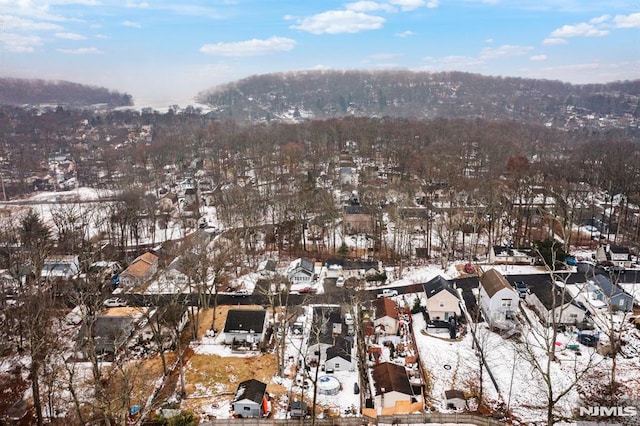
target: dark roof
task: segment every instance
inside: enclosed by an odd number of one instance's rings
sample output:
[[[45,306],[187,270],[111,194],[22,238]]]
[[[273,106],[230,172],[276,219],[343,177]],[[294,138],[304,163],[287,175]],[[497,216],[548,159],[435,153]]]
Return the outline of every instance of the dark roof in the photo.
[[[258,404],[262,403],[264,396],[266,392],[266,384],[255,379],[249,379],[251,380],[244,381],[239,384],[232,403],[239,401],[247,399],[252,401]]]
[[[340,357],[350,362],[351,362],[351,355],[347,348],[341,346],[335,345],[327,348],[326,353],[326,359],[329,360],[336,357]],[[347,339],[340,339],[342,344],[342,342],[347,342]]]
[[[236,309],[232,309],[228,311],[225,323],[224,332],[233,332],[244,331],[248,332],[252,330],[257,333],[262,332],[264,327],[267,310],[258,310],[254,309],[250,310]]]
[[[384,393],[395,391],[409,395],[413,395],[412,387],[407,376],[406,370],[403,366],[388,362],[384,362],[374,366],[372,369],[372,374],[376,395],[380,395],[383,393],[382,389],[384,389]]]
[[[465,396],[463,392],[459,390],[455,390],[451,389],[453,390],[446,390],[445,393],[445,398],[448,400],[458,398],[465,400]]]
[[[453,288],[447,280],[441,276],[437,276],[423,285],[424,290],[428,299],[443,291],[447,291],[451,294],[457,298],[459,298],[457,291]]]
[[[509,283],[506,279],[500,272],[495,269],[490,269],[482,275],[480,279],[480,283],[487,293],[490,298],[494,295],[500,290],[504,288],[511,289],[511,287]]]
[[[561,287],[555,285],[548,281],[540,283],[534,282],[528,284],[528,288],[532,294],[535,294],[538,299],[547,310],[549,311],[556,307],[564,305],[573,301],[572,296],[565,291],[563,292]],[[555,305],[554,307],[553,293],[555,290]]]
[[[130,337],[134,327],[132,316],[98,316],[93,326],[93,335],[95,342],[96,352],[100,353],[105,352],[114,352],[117,346],[121,345]],[[87,328],[85,323],[79,330],[77,340],[81,346],[84,345],[87,334]]]
[[[309,259],[305,258],[301,258],[300,265],[301,268],[313,274],[315,269],[315,266],[313,261]]]
[[[624,254],[628,254],[631,252],[630,251],[629,247],[617,246],[610,246],[610,248],[609,248],[612,253]]]
[[[378,269],[379,265],[378,261],[373,261],[351,260],[347,259],[331,258],[326,261],[326,266],[336,265],[340,265],[345,270],[357,270],[362,269],[366,270],[373,269]]]
[[[333,329],[333,323],[342,323],[340,306],[314,306],[313,310],[312,327],[310,341],[311,344],[319,343],[330,344],[334,344]]]
[[[349,215],[353,215],[360,214],[367,215],[371,213],[370,209],[366,206],[356,205],[348,205],[350,206],[345,206],[344,209],[345,214]]]

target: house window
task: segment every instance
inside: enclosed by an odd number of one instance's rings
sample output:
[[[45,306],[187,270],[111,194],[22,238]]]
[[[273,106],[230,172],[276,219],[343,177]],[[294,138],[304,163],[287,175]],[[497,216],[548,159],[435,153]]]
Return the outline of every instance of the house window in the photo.
[[[619,301],[619,306],[622,307],[625,305],[625,300],[621,298]]]
[[[439,304],[440,307],[444,307],[444,301],[440,301]]]
[[[569,317],[573,319],[576,319],[578,315],[574,313],[572,314],[570,314]]]
[[[502,307],[511,307],[512,301],[511,299],[502,299],[501,304]]]
[[[246,406],[244,406],[243,409],[245,411],[250,411],[251,409],[250,407]]]
[[[335,367],[334,368],[335,370],[339,370],[340,369],[340,365],[339,363],[335,363]]]

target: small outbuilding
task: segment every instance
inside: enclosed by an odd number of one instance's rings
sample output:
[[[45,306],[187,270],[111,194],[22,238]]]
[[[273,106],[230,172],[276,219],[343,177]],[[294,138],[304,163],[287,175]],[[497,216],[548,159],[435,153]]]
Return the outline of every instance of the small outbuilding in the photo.
[[[266,384],[255,379],[250,379],[239,384],[232,402],[232,408],[235,415],[241,418],[258,418],[270,414],[270,405],[268,395],[266,391]]]
[[[463,391],[451,389],[453,390],[445,390],[445,404],[448,409],[458,410],[462,410],[466,409],[466,399]]]

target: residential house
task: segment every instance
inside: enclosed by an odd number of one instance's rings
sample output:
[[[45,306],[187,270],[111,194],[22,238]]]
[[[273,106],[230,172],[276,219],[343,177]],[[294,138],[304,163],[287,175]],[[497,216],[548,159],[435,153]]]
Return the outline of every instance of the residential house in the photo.
[[[124,288],[130,288],[142,284],[152,277],[157,270],[159,257],[149,251],[136,258],[119,276],[120,286]]]
[[[445,405],[448,409],[461,410],[466,409],[466,399],[463,391],[451,389],[453,390],[445,390]]]
[[[398,306],[394,300],[386,297],[382,297],[372,302],[372,310],[374,311],[373,320],[374,329],[377,331],[387,335],[395,335],[398,330]]]
[[[310,333],[308,351],[308,362],[321,362],[327,359],[327,350],[332,347],[337,346],[346,346],[338,341],[340,338],[344,340],[346,327],[342,327],[342,323],[341,310],[339,306],[332,306],[325,305],[321,306],[314,306],[312,312],[312,323]]]
[[[353,337],[349,336],[346,337],[338,336],[335,340],[334,346],[328,347],[325,354],[325,372],[330,373],[337,371],[351,371],[354,367],[351,354],[354,342]]]
[[[383,362],[372,367],[371,372],[375,393],[374,400],[374,404],[377,409],[377,413],[382,415],[413,411],[409,408],[414,403],[419,402],[421,396],[415,395],[407,374],[405,367],[389,362]]]
[[[95,350],[97,354],[113,354],[126,347],[126,345],[132,334],[135,327],[135,320],[134,316],[128,315],[99,315],[95,320],[92,328],[93,332],[93,338],[95,346]],[[80,329],[76,341],[76,346],[78,350],[78,356],[86,356],[85,350],[89,340],[88,329],[87,324],[83,324]]]
[[[489,263],[493,264],[534,265],[536,261],[536,256],[528,249],[516,249],[512,247],[500,246],[492,246],[489,251]]]
[[[305,258],[299,258],[292,263],[287,271],[287,277],[289,281],[293,284],[312,284],[316,278],[315,269],[315,265],[313,261],[309,259]]]
[[[554,322],[558,325],[576,325],[584,323],[585,319],[588,319],[584,305],[576,300],[566,291],[554,284],[548,282],[540,283],[534,282],[527,285],[530,292],[526,297],[527,302],[546,325],[550,325]]]
[[[50,256],[45,259],[41,273],[41,278],[48,280],[53,280],[58,279],[66,281],[79,274],[80,270],[79,256],[75,255],[62,255],[60,256]]]
[[[224,338],[225,344],[233,344],[245,342],[249,344],[260,344],[264,339],[266,333],[268,320],[268,314],[267,310],[261,309],[232,309],[228,311],[224,329]]]
[[[516,313],[518,309],[519,299],[519,295],[500,272],[494,269],[490,269],[484,272],[480,278],[480,287],[479,291],[481,308],[486,321],[492,326],[496,326],[501,322],[515,320]]]
[[[427,303],[426,308],[429,314],[430,320],[437,320],[448,321],[451,317],[456,318],[461,315],[460,302],[459,296],[457,290],[453,288],[449,282],[441,276],[437,276],[423,285],[424,290],[427,298]]]
[[[626,292],[621,288],[610,280],[607,276],[600,274],[596,274],[593,278],[593,282],[596,287],[594,293],[597,299],[607,303],[611,309],[615,309],[625,311],[630,311],[633,309],[634,299],[632,295]]]
[[[614,246],[607,244],[598,246],[596,253],[596,260],[599,262],[611,262],[613,265],[627,268],[631,266],[631,255],[629,247]]]
[[[350,205],[344,206],[343,215],[343,228],[348,235],[359,234],[370,234],[373,230],[373,216],[371,211],[368,207],[360,205]]]
[[[233,413],[240,418],[259,418],[266,415],[270,412],[270,407],[269,396],[266,390],[266,384],[255,379],[251,379],[242,382],[239,384],[231,404]]]

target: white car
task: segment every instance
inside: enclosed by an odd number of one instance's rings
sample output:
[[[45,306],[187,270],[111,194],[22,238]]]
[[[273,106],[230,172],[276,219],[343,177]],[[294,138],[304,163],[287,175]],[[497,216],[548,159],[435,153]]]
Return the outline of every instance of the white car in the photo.
[[[102,304],[106,307],[122,307],[127,306],[127,302],[123,299],[119,298],[115,297],[117,298],[112,298],[106,299]]]
[[[345,281],[344,277],[340,276],[342,277],[338,277],[336,281],[336,287],[343,287],[345,282]]]

